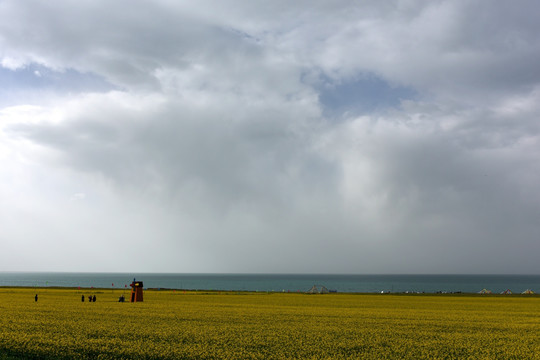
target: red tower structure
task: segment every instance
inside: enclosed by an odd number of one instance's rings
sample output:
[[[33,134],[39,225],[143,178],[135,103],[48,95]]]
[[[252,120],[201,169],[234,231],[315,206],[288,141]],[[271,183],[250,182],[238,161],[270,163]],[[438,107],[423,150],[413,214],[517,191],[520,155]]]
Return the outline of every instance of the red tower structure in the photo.
[[[135,278],[134,280],[130,285],[132,289],[131,294],[130,302],[142,302],[143,300],[143,282],[141,281],[135,281]]]

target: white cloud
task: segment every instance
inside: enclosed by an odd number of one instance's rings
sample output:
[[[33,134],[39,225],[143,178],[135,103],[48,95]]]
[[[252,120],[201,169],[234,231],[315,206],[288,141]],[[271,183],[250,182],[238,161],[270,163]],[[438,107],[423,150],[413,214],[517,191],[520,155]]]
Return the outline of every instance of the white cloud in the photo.
[[[76,193],[72,195],[71,194],[70,200],[73,201],[84,201],[86,198],[86,194],[84,193]]]
[[[12,70],[16,70],[22,68],[26,62],[26,60],[21,59],[17,59],[5,56],[3,56],[1,62],[1,66],[8,69]]]

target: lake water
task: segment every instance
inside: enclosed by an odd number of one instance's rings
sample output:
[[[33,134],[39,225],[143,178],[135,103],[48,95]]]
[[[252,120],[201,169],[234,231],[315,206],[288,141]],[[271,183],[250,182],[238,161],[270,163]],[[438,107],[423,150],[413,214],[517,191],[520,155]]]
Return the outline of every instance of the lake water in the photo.
[[[128,288],[134,278],[143,282],[145,288],[204,290],[272,291],[284,292],[305,292],[315,285],[339,292],[360,292],[364,293],[397,292],[424,292],[428,293],[445,292],[455,292],[476,293],[485,288],[496,294],[508,289],[515,293],[520,293],[527,289],[531,289],[535,292],[540,292],[540,275],[335,275],[313,274],[168,274],[146,273],[66,273],[0,272],[0,286],[35,287]]]

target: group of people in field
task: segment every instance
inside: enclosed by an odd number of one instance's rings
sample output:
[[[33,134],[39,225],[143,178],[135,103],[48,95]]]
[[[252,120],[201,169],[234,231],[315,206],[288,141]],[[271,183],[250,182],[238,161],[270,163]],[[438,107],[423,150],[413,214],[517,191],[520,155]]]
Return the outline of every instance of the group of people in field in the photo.
[[[96,302],[96,295],[89,295],[88,298],[88,302]],[[124,302],[125,300],[125,298],[123,294],[122,294],[119,299],[119,302]],[[81,295],[81,301],[84,302],[85,302],[85,295]],[[39,301],[38,300],[38,294],[36,294],[35,297],[35,302]]]
[[[88,302],[96,302],[96,296],[94,295],[89,295],[88,298]],[[85,297],[83,294],[81,297],[81,301],[84,302],[85,302]],[[35,302],[39,301],[38,300],[38,294],[36,294],[35,297]]]
[[[88,298],[88,302],[96,302],[96,296],[94,295],[89,295]],[[83,294],[81,297],[81,301],[83,302],[85,301],[85,297]]]

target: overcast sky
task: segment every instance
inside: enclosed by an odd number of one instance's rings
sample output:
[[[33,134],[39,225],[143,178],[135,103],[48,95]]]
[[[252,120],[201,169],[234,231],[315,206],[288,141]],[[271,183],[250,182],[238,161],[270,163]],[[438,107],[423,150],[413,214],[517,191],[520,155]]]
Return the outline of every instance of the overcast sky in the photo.
[[[0,271],[242,272],[262,273],[540,273],[540,4],[536,1],[343,1],[204,1],[73,1],[1,0],[0,9]]]

